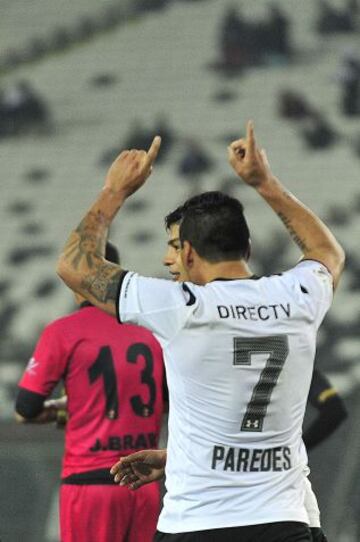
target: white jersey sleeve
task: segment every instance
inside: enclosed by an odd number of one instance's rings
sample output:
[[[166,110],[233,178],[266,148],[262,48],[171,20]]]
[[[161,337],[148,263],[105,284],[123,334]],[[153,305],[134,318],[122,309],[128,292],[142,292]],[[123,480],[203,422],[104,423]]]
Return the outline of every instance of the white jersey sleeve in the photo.
[[[189,315],[193,312],[196,302],[194,294],[186,283],[175,283],[168,280],[144,277],[129,271],[125,276],[122,283],[118,303],[118,319],[124,323],[131,323],[145,327],[152,331],[162,343],[166,343],[172,339],[184,325]]]
[[[314,260],[301,260],[295,267],[284,273],[284,277],[290,279],[295,290],[295,296],[298,298],[308,314],[313,320],[316,326],[319,327],[332,302],[333,296],[333,280],[331,275],[327,268],[322,264]]]

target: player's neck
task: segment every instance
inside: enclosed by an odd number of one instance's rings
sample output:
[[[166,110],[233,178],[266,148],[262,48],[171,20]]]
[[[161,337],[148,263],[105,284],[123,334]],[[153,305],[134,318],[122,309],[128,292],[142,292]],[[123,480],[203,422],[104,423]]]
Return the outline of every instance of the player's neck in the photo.
[[[243,260],[229,261],[210,264],[204,267],[203,274],[204,284],[220,278],[223,279],[242,279],[251,277],[253,274],[248,265],[246,261]]]

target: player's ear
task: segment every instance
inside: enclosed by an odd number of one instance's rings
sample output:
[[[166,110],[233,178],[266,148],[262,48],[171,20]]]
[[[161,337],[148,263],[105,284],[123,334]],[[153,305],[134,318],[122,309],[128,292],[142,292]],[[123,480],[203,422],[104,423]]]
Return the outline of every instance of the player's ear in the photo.
[[[185,268],[187,269],[192,267],[194,262],[194,249],[189,241],[184,241],[183,243],[181,255],[182,255],[182,261]]]

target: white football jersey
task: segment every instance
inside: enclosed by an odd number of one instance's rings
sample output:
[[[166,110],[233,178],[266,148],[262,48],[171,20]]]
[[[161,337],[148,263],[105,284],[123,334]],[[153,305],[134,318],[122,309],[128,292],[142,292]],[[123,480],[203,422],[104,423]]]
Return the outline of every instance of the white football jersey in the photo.
[[[315,494],[312,489],[311,481],[307,478],[305,480],[305,506],[308,516],[309,521],[308,521],[310,528],[321,528],[320,519],[320,512]]]
[[[120,320],[144,326],[154,333],[163,347],[170,401],[168,450],[166,470],[166,484],[167,492],[158,525],[159,531],[171,533],[284,521],[310,522],[304,506],[307,455],[301,438],[303,418],[312,375],[317,330],[332,300],[332,278],[326,268],[317,261],[303,261],[285,273],[257,279],[215,280],[204,286],[143,277],[129,271],[123,279],[118,306]]]

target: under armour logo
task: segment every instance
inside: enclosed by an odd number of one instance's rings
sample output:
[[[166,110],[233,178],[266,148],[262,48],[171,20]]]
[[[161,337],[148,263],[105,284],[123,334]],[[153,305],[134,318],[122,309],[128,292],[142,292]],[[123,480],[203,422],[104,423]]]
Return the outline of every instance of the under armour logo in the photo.
[[[259,428],[260,423],[258,419],[254,420],[248,419],[247,421],[246,419],[245,427],[248,428]]]

